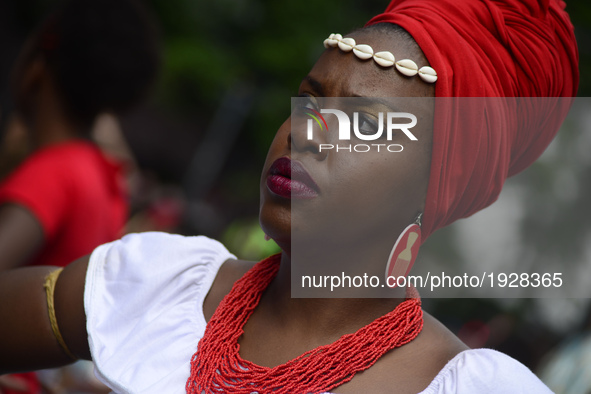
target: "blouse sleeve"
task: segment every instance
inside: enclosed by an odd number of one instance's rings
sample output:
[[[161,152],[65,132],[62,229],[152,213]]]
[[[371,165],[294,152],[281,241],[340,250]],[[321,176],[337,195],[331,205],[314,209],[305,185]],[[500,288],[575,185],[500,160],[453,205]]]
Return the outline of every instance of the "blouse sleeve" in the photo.
[[[552,394],[551,390],[525,366],[516,360],[500,352],[490,349],[475,349],[462,352],[452,359],[421,394],[445,394],[449,393],[466,394],[478,393],[483,394]]]
[[[189,375],[191,359],[204,332],[206,324],[202,309],[204,300],[222,263],[234,257],[218,242],[205,237],[187,237],[162,233],[130,234],[117,241],[100,246],[92,253],[86,277],[84,301],[87,318],[88,339],[97,377],[116,392],[169,393],[184,393],[184,383]]]

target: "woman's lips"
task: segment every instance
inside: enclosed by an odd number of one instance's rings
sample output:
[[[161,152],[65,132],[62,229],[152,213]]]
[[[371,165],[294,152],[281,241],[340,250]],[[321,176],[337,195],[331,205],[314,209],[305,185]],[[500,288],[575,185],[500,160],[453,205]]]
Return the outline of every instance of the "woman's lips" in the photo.
[[[319,193],[319,189],[317,185],[301,164],[297,161],[293,161],[286,157],[283,157],[276,160],[271,166],[267,180],[267,187],[273,193],[279,196],[290,199],[291,198],[308,199],[315,198]]]

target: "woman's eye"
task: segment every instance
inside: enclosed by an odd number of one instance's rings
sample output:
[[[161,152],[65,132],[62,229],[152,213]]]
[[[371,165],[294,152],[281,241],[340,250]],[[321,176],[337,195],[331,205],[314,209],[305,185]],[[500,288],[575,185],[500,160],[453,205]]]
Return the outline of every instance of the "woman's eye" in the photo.
[[[371,135],[376,134],[376,133],[378,129],[378,125],[376,120],[364,115],[360,114],[358,120],[358,129],[361,134],[366,135]]]
[[[302,109],[311,109],[318,110],[318,104],[315,98],[312,96],[304,94],[305,95],[300,95],[298,99],[298,107]]]

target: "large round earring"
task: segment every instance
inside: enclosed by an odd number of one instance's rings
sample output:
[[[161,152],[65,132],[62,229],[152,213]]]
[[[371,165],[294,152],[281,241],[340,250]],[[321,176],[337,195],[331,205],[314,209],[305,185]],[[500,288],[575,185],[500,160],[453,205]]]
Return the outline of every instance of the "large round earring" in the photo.
[[[389,256],[385,274],[387,285],[391,288],[396,288],[399,283],[398,277],[406,277],[411,270],[418,253],[421,243],[421,222],[422,212],[417,217],[414,223],[405,228],[396,241]],[[389,280],[390,277],[394,278]]]

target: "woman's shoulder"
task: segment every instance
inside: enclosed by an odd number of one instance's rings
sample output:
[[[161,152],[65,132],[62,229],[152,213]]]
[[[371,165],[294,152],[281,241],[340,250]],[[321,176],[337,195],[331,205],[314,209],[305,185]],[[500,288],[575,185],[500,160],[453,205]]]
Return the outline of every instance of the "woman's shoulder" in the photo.
[[[30,162],[34,163],[41,162],[54,162],[59,164],[64,163],[70,163],[82,157],[91,155],[98,150],[98,147],[90,141],[78,139],[72,139],[66,141],[42,146],[30,153],[25,162]]]
[[[42,186],[49,185],[43,189],[51,191],[51,186],[60,183],[60,187],[55,190],[60,191],[64,188],[64,181],[70,180],[73,185],[80,184],[84,185],[90,180],[94,179],[95,170],[104,168],[105,160],[101,158],[100,150],[92,142],[81,140],[69,140],[64,142],[42,146],[34,150],[9,172],[2,181],[2,187],[21,188],[25,185],[32,184],[39,188],[38,183]]]
[[[552,393],[526,366],[509,356],[491,349],[469,349],[466,345],[434,317],[425,312],[423,329],[417,338],[409,343],[388,353],[374,365],[358,377],[336,389],[335,393],[356,392],[391,392],[391,387],[397,387],[397,392],[430,394],[515,393]]]
[[[440,322],[432,316],[425,312],[424,317],[425,322],[424,329],[425,336],[422,346],[418,346],[415,352],[421,354],[424,359],[430,358],[434,359],[432,364],[438,371],[421,394],[468,393],[547,393],[551,392],[529,369],[518,361],[503,353],[490,349],[470,349]],[[428,357],[431,353],[434,357]]]
[[[189,267],[194,267],[198,269],[212,269],[216,271],[227,260],[236,258],[219,241],[203,236],[189,236],[160,232],[130,233],[118,240],[103,245],[97,248],[91,256],[91,262],[108,263],[109,269],[133,269],[141,267],[143,272],[150,268],[157,270],[182,269]]]
[[[128,235],[119,240],[99,247],[91,255],[86,277],[84,300],[90,349],[99,379],[118,392],[137,392],[150,387],[166,387],[167,383],[182,381],[189,369],[188,364],[205,329],[206,323],[203,313],[203,303],[221,267],[236,258],[219,242],[203,236],[185,236],[155,232]],[[142,360],[141,372],[136,371],[137,360]]]
[[[156,291],[186,292],[187,288],[192,288],[201,299],[206,297],[220,268],[226,261],[237,259],[219,242],[204,236],[187,236],[158,232],[146,232],[129,234],[118,240],[103,245],[95,249],[90,258],[86,279],[87,286],[86,295],[87,300],[94,293],[123,292],[128,293],[127,289],[139,286],[143,292]]]
[[[203,236],[185,236],[160,232],[131,233],[118,240],[99,246],[90,256],[86,279],[85,299],[89,304],[109,293],[125,293],[127,303],[135,299],[139,302],[148,302],[154,298],[136,297],[135,290],[141,290],[144,296],[149,292],[160,294],[167,291],[180,295],[191,289],[195,296],[203,300],[209,291],[222,265],[227,261],[232,261],[236,259],[219,241]]]
[[[552,393],[529,369],[518,361],[507,355],[492,349],[471,349],[460,352],[448,362],[431,383],[421,394],[468,393],[548,393]]]

